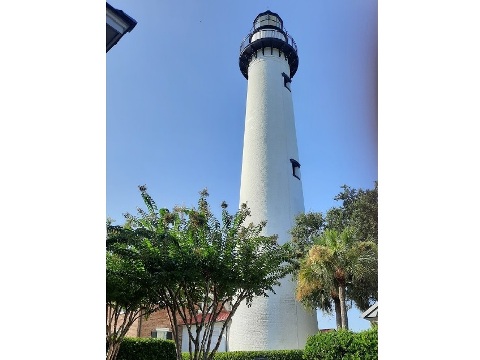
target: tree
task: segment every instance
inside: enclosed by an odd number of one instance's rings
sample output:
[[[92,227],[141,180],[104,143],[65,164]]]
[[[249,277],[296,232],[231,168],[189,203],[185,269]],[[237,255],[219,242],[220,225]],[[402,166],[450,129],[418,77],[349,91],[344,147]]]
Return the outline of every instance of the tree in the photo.
[[[356,241],[371,241],[378,245],[378,182],[375,180],[373,189],[355,189],[345,185],[342,186],[343,191],[338,194],[334,199],[341,202],[341,206],[329,210],[326,215],[325,228],[341,231],[347,227],[354,228],[354,236]],[[378,278],[376,275],[362,280],[358,280],[354,286],[348,286],[348,298],[352,300],[360,311],[365,311],[370,307],[372,303],[378,299]]]
[[[292,243],[296,256],[296,260],[293,264],[292,270],[297,279],[297,298],[302,301],[305,306],[313,309],[318,308],[325,313],[332,313],[335,309],[337,328],[341,328],[342,322],[340,309],[341,304],[337,285],[329,287],[325,284],[332,284],[332,280],[327,281],[324,279],[320,282],[318,275],[311,271],[308,265],[309,251],[326,230],[334,230],[341,234],[347,228],[355,242],[372,242],[377,244],[378,240],[378,185],[376,181],[374,188],[365,190],[352,188],[346,185],[341,186],[342,192],[335,196],[335,200],[341,202],[340,206],[329,209],[325,216],[320,212],[310,212],[297,216],[295,226],[291,229]],[[354,302],[361,311],[365,311],[378,297],[378,288],[377,271],[376,267],[369,272],[371,276],[358,278],[346,288],[346,297]]]
[[[344,190],[335,196],[333,200],[341,201],[341,205],[328,210],[325,221],[325,228],[335,229],[340,231],[347,227],[351,227],[355,229],[355,235],[357,240],[366,241],[372,241],[378,244],[378,182],[374,181],[374,189],[355,189],[345,185],[340,187]]]
[[[290,231],[292,238],[292,244],[294,247],[295,254],[297,259],[304,257],[313,244],[314,239],[322,234],[325,228],[326,224],[325,218],[324,218],[322,213],[310,212],[298,214],[295,220],[295,226]],[[298,266],[298,262],[294,264]]]
[[[131,326],[140,316],[149,314],[155,310],[156,306],[152,301],[151,294],[149,290],[152,284],[152,278],[145,268],[141,257],[142,237],[140,233],[124,227],[111,225],[111,221],[107,221],[106,262],[106,337],[107,347],[106,360],[112,360],[116,359],[121,343]]]
[[[330,312],[332,307],[329,297],[335,300],[335,309],[337,317],[337,327],[348,330],[348,323],[346,303],[347,297],[347,289],[369,281],[372,277],[377,278],[377,247],[375,243],[370,241],[355,241],[354,229],[348,227],[340,232],[333,229],[327,229],[315,240],[307,255],[301,264],[298,277],[297,298],[308,306],[318,306],[323,312]]]
[[[297,275],[297,283],[296,296],[297,300],[303,303],[306,308],[313,309],[319,309],[326,314],[331,314],[334,310],[336,314],[336,325],[338,329],[342,328],[340,308],[340,300],[338,294],[338,289],[332,285],[332,279],[324,280],[321,275],[329,277],[329,274],[317,274],[312,266],[313,256],[311,257],[307,254],[300,263]]]
[[[212,359],[219,346],[227,325],[242,301],[250,304],[255,296],[267,296],[288,272],[288,263],[292,254],[290,245],[278,245],[276,235],[264,236],[260,235],[266,223],[256,224],[246,224],[251,211],[244,205],[233,215],[227,212],[227,203],[222,203],[221,221],[217,220],[212,213],[206,199],[208,195],[206,190],[201,192],[197,208],[175,207],[171,212],[167,209],[159,209],[148,193],[145,186],[140,186],[140,192],[148,211],[138,209],[138,216],[126,215],[129,224],[135,231],[144,230],[144,245],[143,264],[154,280],[152,291],[159,307],[166,309],[172,326],[172,334],[176,344],[178,360],[182,359],[179,326],[186,326],[188,334],[190,359]],[[212,339],[214,323],[227,303],[231,310],[223,324],[218,339]]]

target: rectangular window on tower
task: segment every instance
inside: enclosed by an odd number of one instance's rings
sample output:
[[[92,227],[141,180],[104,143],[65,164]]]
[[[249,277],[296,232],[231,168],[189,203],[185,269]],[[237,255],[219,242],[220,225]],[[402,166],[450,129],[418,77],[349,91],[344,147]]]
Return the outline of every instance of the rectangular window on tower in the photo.
[[[291,78],[289,76],[282,72],[282,75],[284,79],[284,85],[291,93],[291,88],[290,86],[291,82]]]
[[[290,161],[292,165],[292,170],[293,176],[300,180],[300,163],[297,161],[293,159],[290,159]]]

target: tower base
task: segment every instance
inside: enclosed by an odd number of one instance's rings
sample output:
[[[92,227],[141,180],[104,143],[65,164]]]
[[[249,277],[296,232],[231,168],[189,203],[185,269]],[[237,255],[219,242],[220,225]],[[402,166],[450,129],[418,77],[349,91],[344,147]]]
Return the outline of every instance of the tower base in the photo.
[[[281,286],[275,289],[276,294],[272,294],[268,297],[258,297],[254,299],[251,307],[247,307],[244,303],[238,308],[232,319],[229,331],[228,347],[230,351],[275,350],[303,349],[308,337],[318,332],[316,312],[305,310],[303,306],[294,299],[295,283],[289,279],[283,279]]]

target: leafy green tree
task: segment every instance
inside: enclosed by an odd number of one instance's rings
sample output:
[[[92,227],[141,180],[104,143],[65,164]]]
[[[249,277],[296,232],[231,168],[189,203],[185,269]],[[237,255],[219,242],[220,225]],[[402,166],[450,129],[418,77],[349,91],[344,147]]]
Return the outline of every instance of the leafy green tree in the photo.
[[[340,328],[348,330],[348,321],[346,304],[347,296],[347,287],[354,287],[359,283],[368,282],[371,277],[377,277],[377,247],[375,243],[370,241],[355,241],[354,229],[346,227],[342,232],[330,229],[325,230],[316,240],[301,264],[298,277],[297,297],[308,306],[318,306],[322,311],[327,312],[331,311],[331,305],[329,298],[338,300],[334,303],[337,316],[337,328],[340,314]]]
[[[374,182],[374,189],[355,189],[345,185],[342,186],[343,191],[335,196],[334,200],[341,202],[341,205],[328,210],[325,219],[325,228],[335,229],[340,231],[347,227],[351,227],[355,229],[355,235],[357,240],[366,241],[372,241],[378,244],[378,182]]]
[[[340,300],[338,294],[338,289],[332,285],[332,280],[325,281],[322,276],[328,276],[331,274],[318,274],[312,265],[313,258],[310,258],[307,253],[300,264],[297,276],[297,283],[296,296],[297,300],[303,303],[306,308],[322,310],[321,311],[326,314],[330,314],[335,310],[336,318],[336,325],[339,330],[342,326],[340,308]]]
[[[313,244],[314,239],[322,234],[326,225],[326,220],[321,212],[317,212],[300,213],[296,218],[295,226],[290,231],[292,238],[292,245],[294,246],[295,258],[299,259],[304,257]],[[298,265],[297,261],[294,265]]]
[[[378,182],[375,182],[373,189],[355,189],[345,185],[341,186],[342,190],[334,199],[341,202],[341,206],[330,209],[326,215],[325,228],[341,231],[347,227],[354,228],[354,236],[356,241],[371,241],[378,245]],[[378,280],[376,268],[371,276],[357,281],[354,286],[353,284],[348,287],[348,298],[354,302],[356,306],[361,311],[366,311],[374,301],[378,300]]]
[[[260,235],[266,223],[256,224],[246,223],[251,211],[244,204],[234,215],[227,212],[227,203],[222,203],[221,221],[217,220],[212,213],[207,200],[208,194],[206,190],[201,192],[197,208],[176,207],[171,212],[167,209],[159,209],[147,191],[146,186],[141,186],[140,191],[147,210],[137,209],[137,216],[126,214],[128,223],[134,231],[143,230],[144,253],[142,261],[147,272],[152,275],[154,282],[152,289],[157,305],[167,310],[171,324],[173,336],[177,346],[177,360],[182,359],[179,327],[185,325],[188,333],[190,359],[212,359],[219,346],[225,329],[241,302],[245,300],[248,306],[255,296],[267,296],[289,271],[289,262],[292,254],[290,245],[278,245],[277,236],[264,236]],[[227,303],[231,310],[221,329],[218,339],[213,339],[213,325]]]
[[[334,230],[342,234],[347,228],[351,237],[357,242],[369,242],[378,243],[378,185],[376,181],[373,189],[355,189],[343,184],[342,191],[333,198],[340,202],[340,206],[331,208],[324,215],[320,212],[312,212],[301,214],[297,217],[295,226],[291,229],[292,243],[296,255],[292,267],[297,280],[297,299],[302,301],[305,306],[313,309],[318,308],[323,312],[329,314],[335,311],[336,316],[337,328],[342,328],[341,307],[338,285],[333,285],[332,279],[320,278],[308,265],[309,251],[326,230]],[[369,272],[369,276],[358,277],[354,283],[348,283],[346,290],[346,297],[354,302],[361,311],[365,311],[378,297],[378,288],[377,269],[376,267]]]
[[[121,343],[131,326],[140,316],[149,314],[154,311],[156,307],[152,301],[151,294],[149,290],[152,284],[152,278],[144,266],[141,254],[142,243],[142,236],[138,232],[119,226],[112,226],[111,221],[107,221],[106,262],[106,337],[107,347],[106,360],[112,360],[116,359]]]
[[[323,313],[330,314],[334,311],[336,312],[336,318],[337,328],[341,328],[340,303],[337,288],[326,289],[308,266],[301,266],[302,262],[305,263],[308,251],[313,245],[315,238],[319,237],[324,231],[326,226],[326,220],[321,212],[309,212],[300,214],[296,217],[296,221],[295,225],[290,232],[292,239],[293,250],[295,254],[292,263],[292,272],[297,280],[297,300],[301,301],[307,308],[314,309],[320,309]]]

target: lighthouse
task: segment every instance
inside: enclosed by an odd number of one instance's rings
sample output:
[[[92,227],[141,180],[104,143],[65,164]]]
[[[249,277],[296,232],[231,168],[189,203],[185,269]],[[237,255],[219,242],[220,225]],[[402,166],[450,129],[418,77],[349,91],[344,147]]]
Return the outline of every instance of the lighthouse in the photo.
[[[298,154],[292,96],[292,80],[297,70],[299,61],[297,46],[294,40],[287,32],[279,15],[270,11],[258,14],[253,23],[253,27],[241,44],[239,61],[240,71],[248,81],[246,106],[244,140],[240,194],[240,203],[246,203],[251,210],[251,221],[257,224],[266,219],[267,223],[263,235],[277,234],[279,243],[282,244],[290,240],[289,232],[298,214],[304,212],[303,192],[301,178],[301,164]],[[295,282],[289,277],[283,279],[280,286],[268,297],[256,297],[249,309],[244,303],[237,309],[232,321],[229,332],[229,350],[262,350],[303,349],[308,336],[318,332],[316,313],[305,310],[303,306],[295,300]]]

